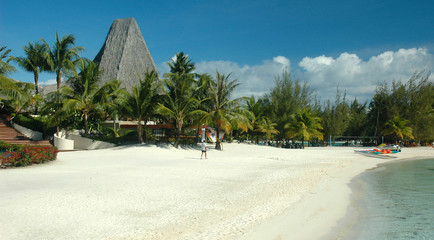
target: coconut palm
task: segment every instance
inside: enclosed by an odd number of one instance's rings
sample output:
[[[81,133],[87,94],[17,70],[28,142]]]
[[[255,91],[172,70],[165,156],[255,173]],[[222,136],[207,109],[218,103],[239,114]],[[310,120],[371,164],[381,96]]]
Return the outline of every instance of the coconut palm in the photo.
[[[197,95],[198,88],[192,72],[195,68],[194,65],[187,55],[182,52],[176,54],[175,58],[171,60],[168,64],[170,68],[170,72],[165,75],[163,91],[164,95],[161,102],[156,109],[157,113],[167,117],[172,120],[176,130],[175,135],[176,138],[174,146],[178,148],[181,134],[186,123],[191,122],[203,113],[205,112],[198,108],[202,100],[198,100]]]
[[[197,81],[196,82],[196,87],[195,96],[199,101],[200,99],[201,103],[199,107],[199,109],[204,111],[206,112],[210,110],[211,106],[210,107],[210,102],[208,96],[208,90],[210,86],[212,79],[211,75],[207,74],[208,73],[205,73],[201,74],[196,74]],[[200,129],[203,123],[202,121],[202,117],[198,115],[198,118],[194,119],[193,120],[193,125],[196,125],[197,129],[196,134],[196,140],[198,141],[199,139]]]
[[[6,47],[0,47],[0,75],[2,78],[8,74],[16,71],[16,69],[11,65],[9,63],[11,59],[8,55],[11,51],[10,49],[6,49]]]
[[[4,107],[8,108],[13,114],[21,113],[37,102],[41,100],[40,95],[34,95],[32,92],[34,85],[30,83],[21,82],[12,80],[8,78],[4,77],[4,78],[0,79],[0,99]]]
[[[321,125],[321,118],[313,115],[310,109],[303,109],[294,114],[290,115],[290,122],[286,123],[284,127],[287,131],[286,132],[287,137],[292,138],[301,138],[304,147],[304,141],[313,138],[317,138],[321,140],[323,139],[323,134],[319,131],[323,129]]]
[[[50,67],[50,71],[55,72],[56,74],[57,89],[59,90],[61,82],[62,74],[74,70],[78,59],[79,59],[79,53],[85,49],[82,47],[75,46],[75,36],[71,35],[62,36],[61,40],[56,32],[56,41],[51,49],[49,45],[46,41],[42,39],[44,43],[47,50],[46,56],[47,62]]]
[[[188,55],[183,53],[184,52],[180,52],[175,55],[175,57],[168,64],[170,68],[170,73],[186,74],[190,74],[191,73],[195,70],[195,66],[191,59],[187,58],[189,57]]]
[[[47,94],[44,98],[45,102],[41,109],[41,115],[45,117],[48,127],[56,127],[57,136],[59,136],[60,131],[60,127],[65,127],[69,125],[67,120],[71,119],[71,114],[62,109],[63,104],[61,99],[65,97],[58,91],[54,91]]]
[[[248,110],[253,113],[254,117],[254,118],[251,124],[252,124],[254,130],[253,135],[256,135],[257,143],[259,140],[259,132],[258,128],[259,123],[263,120],[264,116],[264,108],[262,104],[259,100],[257,101],[254,96],[251,97],[246,99],[246,104],[247,110]]]
[[[34,73],[35,89],[37,95],[38,93],[38,85],[39,73],[42,71],[48,70],[48,65],[45,57],[46,51],[46,46],[38,42],[33,44],[29,42],[28,45],[23,47],[25,53],[25,57],[12,57],[13,62],[14,61],[26,71]]]
[[[277,134],[280,132],[274,128],[278,125],[277,124],[272,122],[268,117],[264,117],[260,119],[261,120],[257,123],[257,127],[256,129],[257,131],[265,134],[266,136],[266,140],[268,141],[271,137],[272,134]]]
[[[403,140],[406,138],[414,139],[414,137],[412,133],[413,131],[414,130],[410,127],[408,125],[410,121],[403,119],[398,116],[395,116],[394,118],[387,121],[385,125],[386,125],[386,129],[382,131],[385,136],[390,135],[395,136],[395,142],[397,142],[396,140]]]
[[[253,118],[253,114],[249,111],[240,107],[240,101],[244,99],[244,98],[231,99],[231,95],[236,87],[238,86],[237,80],[229,81],[230,73],[226,76],[217,72],[216,75],[216,80],[214,80],[209,88],[209,96],[211,107],[210,111],[203,117],[203,122],[215,124],[217,136],[216,149],[221,150],[221,144],[219,138],[221,129],[228,134],[234,125],[246,132],[250,128],[252,128],[251,121]]]
[[[194,80],[192,75],[180,74],[169,74],[170,78],[164,80],[164,86],[163,90],[164,94],[162,101],[157,107],[156,112],[173,120],[176,131],[176,138],[174,146],[179,147],[179,140],[185,124],[185,121],[194,119],[205,113],[203,110],[197,109],[200,105],[201,101],[194,96]]]
[[[132,92],[128,94],[126,100],[122,105],[123,108],[127,115],[133,118],[138,120],[137,130],[138,132],[138,141],[142,143],[144,142],[142,135],[142,126],[141,122],[144,121],[146,127],[146,123],[154,113],[157,103],[156,98],[158,97],[157,93],[158,87],[157,83],[158,79],[158,75],[156,71],[152,71],[145,74],[145,80],[139,79],[139,86],[132,86]]]
[[[63,103],[63,110],[69,113],[76,111],[79,111],[82,115],[84,121],[85,135],[89,136],[89,125],[88,121],[90,115],[102,111],[104,107],[103,104],[107,102],[107,98],[110,93],[115,87],[120,85],[117,80],[111,80],[100,87],[99,84],[100,70],[97,64],[87,59],[80,59],[78,62],[80,73],[75,73],[73,77],[68,80],[68,86],[61,87],[60,93],[66,97]]]

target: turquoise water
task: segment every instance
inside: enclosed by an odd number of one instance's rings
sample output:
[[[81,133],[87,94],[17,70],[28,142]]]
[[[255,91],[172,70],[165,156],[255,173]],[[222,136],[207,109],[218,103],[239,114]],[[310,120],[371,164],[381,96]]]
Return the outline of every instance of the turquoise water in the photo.
[[[343,239],[359,239],[363,240],[378,239],[390,240],[411,239],[434,239],[434,159],[425,159],[421,160],[403,161],[382,165],[378,168],[374,170],[368,171],[359,176],[355,182],[360,192],[354,196],[359,214],[358,219],[352,227],[352,233]]]

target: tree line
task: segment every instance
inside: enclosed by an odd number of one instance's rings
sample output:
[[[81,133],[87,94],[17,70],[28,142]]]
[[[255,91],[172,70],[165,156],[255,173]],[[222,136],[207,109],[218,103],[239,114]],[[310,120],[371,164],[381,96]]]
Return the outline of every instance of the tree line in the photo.
[[[121,118],[137,120],[137,140],[144,143],[149,137],[141,123],[151,121],[171,124],[173,128],[172,134],[174,145],[178,147],[187,130],[195,129],[197,137],[201,125],[206,124],[215,128],[219,137],[219,132],[225,132],[229,139],[234,137],[240,139],[250,138],[256,141],[283,140],[294,140],[322,142],[330,136],[364,136],[385,137],[386,141],[411,143],[434,140],[434,85],[429,80],[430,73],[417,72],[405,83],[396,80],[390,86],[384,82],[378,85],[373,99],[369,102],[360,103],[355,99],[349,103],[345,94],[337,90],[335,102],[320,103],[307,83],[293,78],[291,74],[285,71],[275,77],[275,84],[265,96],[233,98],[233,94],[239,85],[238,80],[231,80],[231,74],[222,74],[217,70],[215,76],[195,73],[195,65],[188,55],[180,51],[168,64],[171,70],[161,78],[156,71],[147,72],[144,76],[138,76],[138,84],[129,91],[121,87],[120,80],[112,80],[103,84],[100,80],[101,70],[97,64],[90,60],[78,56],[85,48],[75,46],[75,39],[71,34],[60,38],[56,33],[55,43],[51,46],[44,40],[24,46],[25,57],[7,56],[11,52],[5,47],[0,47],[0,98],[2,111],[14,114],[21,114],[29,111],[45,118],[48,126],[56,126],[57,130],[73,128],[83,129],[87,137],[93,124],[109,119]],[[41,70],[56,73],[57,91],[41,96],[38,91],[38,77]],[[10,61],[16,62],[23,70],[34,73],[34,84],[15,81],[6,76],[15,70]],[[62,75],[67,79],[66,84],[61,86]],[[117,136],[116,128],[113,128],[113,136]],[[220,149],[220,144],[218,140],[215,148]]]

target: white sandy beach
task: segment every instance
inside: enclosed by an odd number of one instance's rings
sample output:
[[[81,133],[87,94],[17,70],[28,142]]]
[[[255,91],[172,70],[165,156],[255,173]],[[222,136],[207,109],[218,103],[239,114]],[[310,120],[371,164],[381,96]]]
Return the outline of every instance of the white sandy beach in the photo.
[[[365,170],[387,161],[396,161],[368,157],[354,153],[354,147],[328,147],[300,149],[284,149],[235,143],[224,145],[224,151],[209,150],[207,159],[200,159],[200,151],[196,149],[176,149],[165,147],[139,145],[102,150],[69,152],[60,152],[56,161],[46,164],[20,168],[0,170],[0,239],[11,240],[22,239],[240,239],[319,239],[328,234],[345,214],[350,201],[351,190],[348,184],[351,179]],[[402,153],[397,154],[398,159],[434,156],[434,148],[420,147],[416,148],[404,148]]]

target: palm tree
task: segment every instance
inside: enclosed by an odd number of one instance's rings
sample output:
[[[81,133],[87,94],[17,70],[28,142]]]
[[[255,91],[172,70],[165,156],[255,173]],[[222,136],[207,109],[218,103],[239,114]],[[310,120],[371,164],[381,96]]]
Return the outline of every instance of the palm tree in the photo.
[[[13,66],[9,64],[11,57],[6,56],[12,51],[10,49],[6,49],[6,47],[0,47],[0,75],[2,78],[8,74],[11,73],[15,72],[16,70]]]
[[[46,46],[38,42],[33,44],[29,42],[28,45],[23,47],[26,57],[12,57],[13,62],[14,61],[26,71],[33,72],[34,76],[36,94],[38,94],[38,85],[39,73],[42,71],[48,70],[48,65],[45,57],[46,51]]]
[[[60,87],[62,74],[69,71],[75,69],[75,65],[79,57],[79,53],[84,50],[84,48],[75,46],[75,37],[72,35],[67,35],[62,37],[60,40],[56,32],[56,41],[51,49],[46,41],[42,39],[48,52],[45,55],[46,58],[51,71],[56,73],[57,88],[59,91]]]
[[[8,78],[4,77],[4,78],[0,79],[0,99],[4,106],[8,108],[11,112],[15,114],[20,113],[27,109],[29,106],[34,105],[37,101],[41,100],[40,95],[33,95],[32,92],[34,85],[30,83],[21,82],[12,80]]]
[[[287,128],[286,135],[290,138],[294,138],[298,137],[302,139],[302,144],[304,147],[304,140],[309,140],[312,138],[317,138],[321,140],[323,139],[323,134],[319,131],[323,129],[321,125],[321,118],[313,115],[309,109],[303,109],[294,114],[290,115],[290,121],[284,125],[286,130]]]
[[[196,87],[195,96],[201,103],[199,107],[199,109],[204,111],[206,112],[210,110],[211,106],[210,107],[210,102],[208,96],[208,90],[212,81],[212,76],[206,73],[202,73],[204,74],[196,74],[197,79],[196,83]],[[198,115],[198,118],[194,119],[193,120],[193,125],[197,125],[196,137],[196,141],[200,141],[199,140],[200,129],[203,123],[202,121],[202,117]]]
[[[100,70],[97,64],[87,59],[80,59],[78,63],[80,72],[78,75],[76,72],[74,77],[68,80],[68,86],[61,87],[61,92],[65,97],[63,108],[66,112],[70,113],[76,111],[81,112],[84,120],[85,134],[87,137],[89,134],[89,126],[88,121],[90,115],[103,110],[103,105],[101,105],[107,101],[107,96],[115,87],[120,85],[117,80],[112,80],[99,87]]]
[[[385,125],[387,127],[383,132],[384,135],[393,135],[395,138],[395,142],[397,142],[397,138],[399,140],[404,140],[404,138],[407,138],[414,139],[413,133],[412,135],[413,129],[410,127],[406,125],[408,125],[410,121],[403,119],[398,116],[395,116],[394,118],[387,121]]]
[[[176,54],[174,59],[171,60],[168,64],[170,68],[170,73],[186,74],[190,74],[191,73],[195,70],[195,66],[191,59],[188,58],[188,55],[183,53],[184,52],[180,52]]]
[[[253,113],[254,117],[254,118],[251,124],[252,124],[253,128],[254,129],[253,134],[256,135],[256,140],[258,143],[259,139],[259,134],[254,132],[262,132],[257,128],[259,128],[259,124],[262,120],[263,122],[264,114],[264,109],[260,101],[256,101],[255,97],[253,96],[251,97],[246,99],[246,103],[247,109],[248,110]]]
[[[216,149],[221,150],[221,144],[219,139],[220,130],[224,131],[228,134],[234,125],[246,132],[250,128],[252,128],[251,121],[253,118],[253,114],[249,111],[240,107],[239,103],[243,98],[239,98],[231,100],[231,95],[236,87],[238,86],[237,80],[229,81],[230,74],[226,76],[217,72],[216,75],[216,80],[213,81],[209,89],[209,96],[211,104],[211,110],[202,118],[204,122],[215,124],[217,136]]]
[[[204,111],[198,109],[201,101],[197,99],[194,95],[194,91],[193,87],[194,79],[189,75],[170,74],[171,78],[169,79],[165,79],[164,82],[165,88],[163,88],[164,95],[162,101],[158,106],[156,110],[160,115],[166,116],[174,120],[174,123],[176,131],[176,138],[174,146],[177,147],[179,146],[179,140],[186,120],[194,119],[203,114],[204,114]]]
[[[66,112],[63,108],[63,102],[62,100],[65,96],[58,91],[54,91],[47,94],[44,98],[45,102],[41,109],[41,115],[46,117],[47,127],[56,127],[57,136],[59,136],[61,126],[68,126],[67,122],[71,119],[71,113]]]
[[[262,118],[261,118],[257,125],[257,128],[256,128],[258,132],[265,133],[267,142],[270,139],[272,134],[277,134],[280,132],[274,128],[278,125],[277,124],[272,122],[268,117],[264,117]]]
[[[201,109],[197,109],[202,101],[197,99],[197,90],[198,92],[197,84],[194,78],[195,74],[191,73],[195,69],[194,65],[187,55],[182,52],[176,54],[175,58],[171,60],[168,64],[171,69],[169,73],[165,74],[164,85],[163,89],[164,95],[161,103],[157,107],[156,112],[171,119],[172,120],[176,130],[175,138],[176,137],[174,146],[178,148],[181,134],[186,123],[195,119],[199,116],[204,113]]]
[[[141,143],[145,142],[142,136],[142,126],[141,122],[144,121],[146,128],[146,123],[150,118],[154,114],[157,102],[156,99],[158,97],[157,93],[158,87],[157,83],[158,79],[158,74],[154,70],[150,72],[145,74],[145,80],[140,79],[139,85],[132,88],[132,92],[128,94],[126,100],[122,105],[127,115],[138,120],[137,130],[138,132],[138,141]]]

